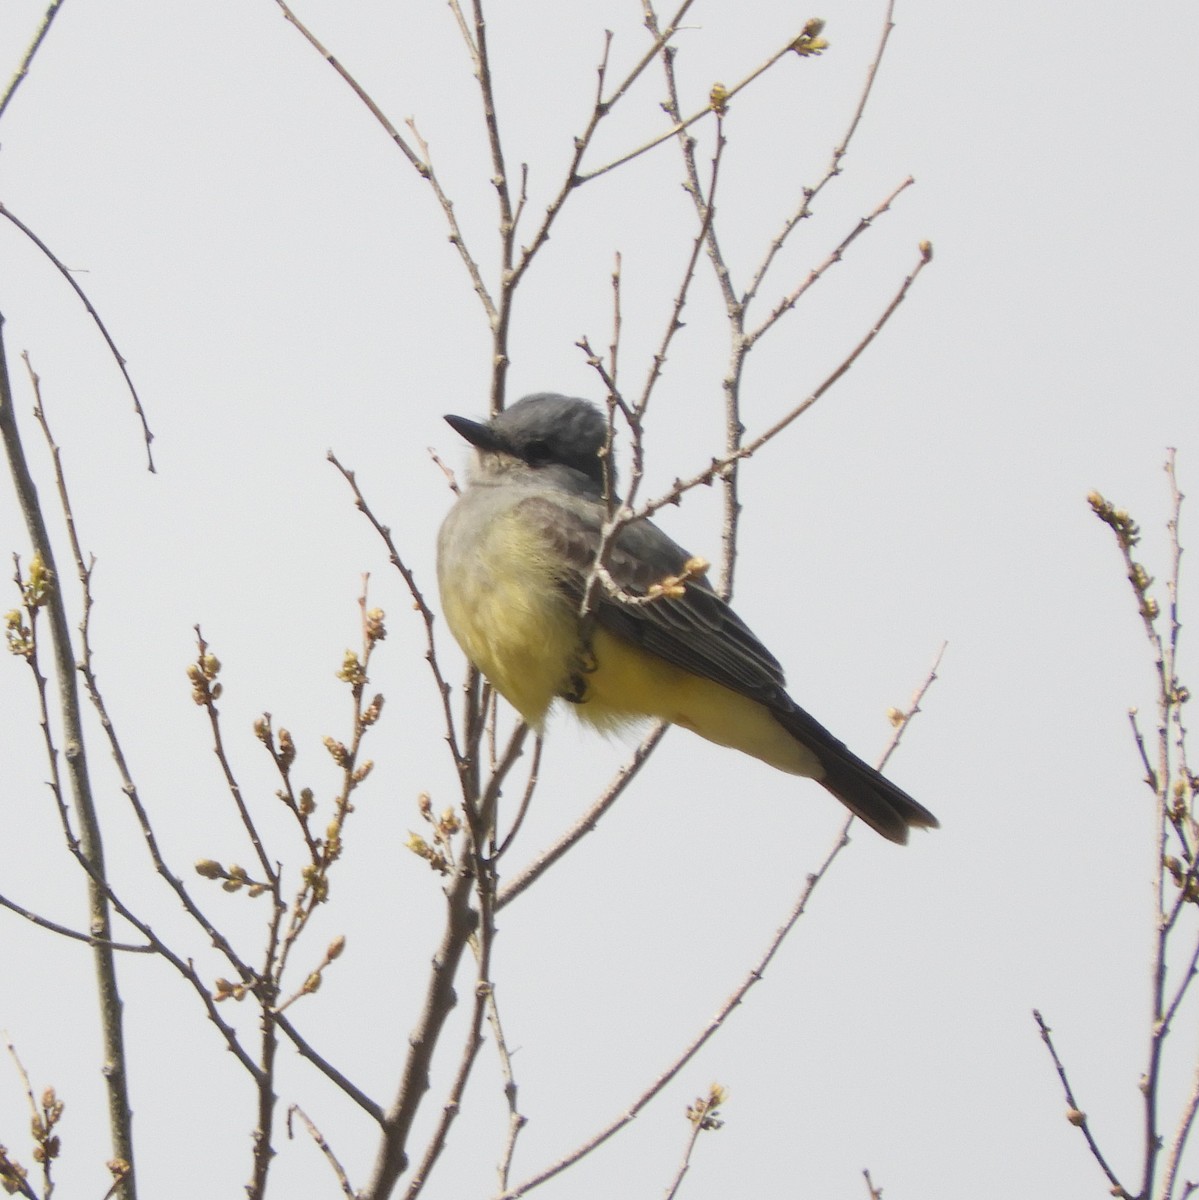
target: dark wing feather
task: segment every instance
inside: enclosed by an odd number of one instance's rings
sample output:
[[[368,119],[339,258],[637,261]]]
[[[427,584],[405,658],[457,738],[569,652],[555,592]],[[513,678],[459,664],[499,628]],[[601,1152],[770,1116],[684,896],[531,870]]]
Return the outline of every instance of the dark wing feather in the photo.
[[[594,613],[600,625],[671,663],[766,705],[789,733],[816,753],[826,773],[820,782],[859,817],[889,840],[906,843],[910,826],[937,828],[938,822],[930,812],[862,760],[787,695],[781,665],[704,579],[688,580],[682,597],[661,596],[646,604],[627,604],[601,590]],[[601,513],[583,502],[555,501],[534,495],[521,503],[522,514],[537,525],[558,553],[564,590],[578,604],[601,542]],[[690,555],[648,520],[630,524],[619,534],[608,560],[609,575],[631,596],[645,596],[652,585],[681,573]]]
[[[782,666],[703,578],[687,580],[681,597],[660,596],[645,604],[628,604],[600,589],[594,612],[599,625],[677,666],[766,704],[786,703]],[[554,544],[564,568],[563,587],[579,602],[601,542],[601,514],[594,509],[533,495],[520,504],[523,517],[537,521],[543,535]],[[682,572],[691,555],[649,521],[637,521],[621,530],[608,558],[607,569],[614,582],[631,597],[644,597],[652,586]]]

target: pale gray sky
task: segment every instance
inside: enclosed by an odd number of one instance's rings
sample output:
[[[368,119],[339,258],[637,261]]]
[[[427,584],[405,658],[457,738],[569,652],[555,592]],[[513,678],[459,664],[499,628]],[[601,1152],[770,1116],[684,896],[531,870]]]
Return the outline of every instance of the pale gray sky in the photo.
[[[723,1033],[633,1128],[543,1195],[661,1195],[683,1148],[686,1105],[715,1078],[730,1088],[725,1129],[701,1141],[683,1196],[864,1196],[863,1166],[892,1199],[1106,1194],[1065,1109],[1029,1011],[1039,1005],[1054,1026],[1095,1129],[1122,1168],[1135,1161],[1146,1026],[1151,813],[1125,711],[1152,705],[1150,662],[1112,539],[1084,503],[1096,487],[1141,520],[1150,572],[1164,576],[1165,447],[1178,445],[1181,486],[1199,492],[1195,411],[1199,18],[1193,5],[1006,5],[1002,8],[899,0],[896,30],[843,174],[823,195],[767,294],[787,291],[910,172],[917,180],[750,360],[743,402],[751,435],[808,394],[876,319],[930,238],[936,257],[883,334],[834,390],[746,469],[736,607],[785,665],[794,696],[868,759],[887,741],[886,708],[904,704],[948,639],[941,675],[890,770],[944,825],[902,851],[859,829],[795,934]],[[460,468],[465,453],[441,414],[483,415],[490,358],[485,323],[427,185],[270,0],[174,5],[68,2],[0,127],[0,199],[77,271],[127,359],[154,428],[158,475],[149,476],[121,378],[74,295],[12,227],[0,223],[0,307],[28,445],[38,447],[20,350],[29,350],[69,472],[84,545],[96,555],[96,667],[172,860],[247,858],[184,675],[197,620],[225,665],[225,728],[246,792],[269,814],[274,784],[249,724],[264,709],[293,731],[318,799],[334,786],[319,738],[345,734],[348,706],[333,673],[356,636],[360,573],[391,625],[372,676],[388,700],[331,905],[309,952],[345,932],[349,950],[296,1018],[372,1095],[389,1102],[441,923],[439,885],[403,847],[421,790],[449,806],[456,790],[407,594],[324,451],[349,465],[432,597],[434,531],[451,498],[426,448]],[[840,826],[841,811],[821,790],[676,732],[595,835],[503,915],[494,972],[528,1118],[513,1177],[531,1174],[620,1112],[703,1024],[755,959]],[[671,144],[580,190],[530,275],[513,331],[510,398],[539,389],[602,397],[575,340],[608,345],[613,252],[623,253],[625,383],[643,378],[695,227]],[[144,1195],[231,1195],[249,1174],[249,1087],[168,968],[140,958],[124,961]],[[740,286],[845,129],[876,42],[885,5],[836,2],[823,8],[831,50],[821,59],[789,58],[732,104],[717,220]],[[472,80],[445,5],[305,2],[297,10],[398,124],[414,115],[488,277],[495,278],[495,214]],[[543,1],[495,7],[490,35],[508,157],[530,163],[530,217],[539,217],[585,120],[605,25],[614,29],[613,68],[631,63],[647,43],[634,0],[575,8]],[[100,1195],[104,1150],[87,952],[1,917],[0,1017],[38,1087],[53,1082],[65,1099],[63,1192]],[[82,924],[82,887],[58,842],[22,664],[0,669],[6,894],[69,924]],[[648,498],[717,452],[726,336],[706,262],[649,421]],[[734,7],[697,2],[678,44],[687,109],[748,72],[811,15],[778,0]],[[542,786],[511,871],[585,809],[626,749],[555,721]],[[491,1195],[504,1118],[493,1052],[487,1046],[431,1198]],[[285,1051],[280,1093],[305,1105],[362,1185],[374,1145],[369,1125]],[[191,937],[164,889],[155,887],[98,737],[92,737],[112,860],[130,873],[154,926]],[[596,165],[663,128],[660,72],[650,71],[594,147]],[[276,1195],[335,1195],[320,1155],[305,1140],[280,1144]],[[719,554],[716,494],[699,492],[660,522],[699,554]],[[0,73],[7,79],[36,27],[42,4],[10,0],[0,10]],[[0,1138],[18,1154],[25,1117],[17,1078],[0,1065]],[[239,924],[254,902],[195,882],[217,913]],[[0,549],[26,551],[15,504],[0,502]],[[458,1051],[453,1036],[424,1115],[427,1130]]]

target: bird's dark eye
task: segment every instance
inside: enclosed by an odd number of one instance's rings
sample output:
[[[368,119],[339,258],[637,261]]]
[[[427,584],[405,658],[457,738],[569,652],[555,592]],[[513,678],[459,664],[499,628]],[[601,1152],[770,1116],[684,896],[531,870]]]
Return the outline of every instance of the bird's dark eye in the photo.
[[[534,439],[526,444],[524,456],[525,460],[529,465],[536,466],[542,465],[550,460],[551,454],[549,444],[541,439]]]

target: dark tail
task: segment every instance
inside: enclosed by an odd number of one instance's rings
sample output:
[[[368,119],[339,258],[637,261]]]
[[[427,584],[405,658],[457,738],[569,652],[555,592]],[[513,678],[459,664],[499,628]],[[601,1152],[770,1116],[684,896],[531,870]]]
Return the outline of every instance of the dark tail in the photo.
[[[792,704],[791,709],[774,710],[774,715],[784,728],[817,755],[826,773],[818,781],[856,816],[885,838],[899,844],[907,844],[909,827],[938,828],[940,823],[930,812],[857,756],[802,709]]]

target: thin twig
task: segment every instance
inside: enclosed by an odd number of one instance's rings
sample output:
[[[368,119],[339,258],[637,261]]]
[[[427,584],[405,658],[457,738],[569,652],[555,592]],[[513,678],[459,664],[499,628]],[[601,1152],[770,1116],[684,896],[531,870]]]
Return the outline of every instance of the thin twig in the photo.
[[[508,360],[508,338],[512,308],[509,280],[514,259],[516,228],[494,92],[482,0],[471,0],[474,24],[473,49],[474,74],[479,87],[492,168],[491,182],[496,192],[499,210],[501,300],[492,321],[493,341],[493,365],[491,385],[490,410],[495,415],[503,406]]]
[[[407,142],[366,91],[341,63],[318,39],[312,32],[295,14],[284,0],[275,0],[285,18],[334,70],[367,108],[420,175],[427,175],[427,165]]]
[[[0,906],[28,920],[39,927],[73,940],[94,946],[100,944],[101,939],[65,926],[39,915],[0,894]],[[105,943],[112,951],[128,953],[157,953],[156,948],[152,944],[146,943],[135,944],[109,941]]]
[[[673,1178],[665,1193],[665,1200],[676,1200],[684,1178],[689,1170],[692,1158],[700,1133],[721,1128],[723,1123],[717,1112],[726,1097],[726,1091],[721,1085],[713,1083],[707,1096],[698,1098],[687,1110],[690,1129],[681,1160]]]
[[[551,229],[568,197],[578,187],[619,164],[611,164],[599,171],[580,175],[579,168],[600,123],[613,109],[661,50],[675,35],[683,18],[694,0],[683,0],[674,16],[663,31],[655,37],[654,43],[619,84],[611,92],[604,94],[612,39],[611,32],[606,33],[603,53],[597,71],[597,85],[594,104],[586,128],[573,141],[574,150],[559,190],[546,209],[540,225],[531,241],[524,247],[513,271],[504,284],[509,292],[516,286],[549,236]]]
[[[1129,1195],[1105,1159],[1092,1134],[1085,1114],[1078,1103],[1061,1060],[1052,1039],[1051,1031],[1039,1010],[1034,1009],[1032,1014],[1040,1033],[1041,1037],[1049,1052],[1063,1088],[1070,1122],[1080,1128],[1094,1158],[1106,1176],[1112,1188],[1112,1194],[1120,1198],[1125,1198]]]
[[[52,1165],[55,1155],[45,1154],[46,1142],[52,1135],[50,1126],[39,1109],[29,1076],[11,1038],[6,1038],[6,1047],[20,1077],[22,1082],[31,1116],[31,1127],[34,1134],[34,1139],[42,1149],[40,1157],[43,1174],[43,1197],[47,1200],[52,1196],[54,1189],[52,1178]],[[57,1104],[59,1117],[61,1115],[61,1104],[54,1095],[53,1088],[47,1093],[51,1104]],[[30,1189],[25,1191],[25,1195],[36,1198],[34,1192]],[[10,1185],[8,1180],[4,1180],[6,1192]],[[21,1183],[27,1182],[21,1178]]]
[[[433,165],[431,149],[419,131],[414,118],[409,118],[405,121],[423,157],[423,168],[420,172],[433,191],[449,230],[449,240],[456,249],[471,281],[473,289],[480,300],[490,325],[494,326],[499,319],[499,308],[490,288],[485,281],[478,263],[468,247],[458,221],[454,204],[443,188]]]
[[[523,823],[528,811],[539,780],[539,773],[543,744],[543,734],[536,734],[534,744],[534,748],[527,781],[517,813],[507,834],[494,852],[493,859],[497,860],[505,854],[512,844]]]
[[[216,701],[219,697],[219,683],[196,693],[197,703],[204,708],[209,720],[214,752],[220,766],[227,788],[264,875],[273,885],[278,875],[247,805],[226,750]],[[213,679],[219,668],[202,633],[201,627],[197,624],[194,628],[197,646],[196,669],[201,676],[211,673]]]
[[[701,183],[696,155],[696,140],[681,127],[678,132],[678,142],[683,158],[685,178],[684,187],[691,197],[704,233],[704,242],[724,303],[729,329],[730,361],[721,384],[724,398],[725,457],[735,454],[742,444],[744,429],[740,417],[740,393],[746,358],[751,347],[745,336],[745,306],[736,296],[729,266],[722,250],[715,223],[715,197],[720,165],[727,140],[724,134],[724,118],[728,96],[722,96],[720,104],[712,104],[716,114],[715,147],[712,160],[710,181],[706,193]],[[734,587],[737,536],[742,508],[739,497],[739,467],[732,461],[722,476],[722,549],[717,590],[724,599],[731,599]],[[677,124],[682,119],[673,50],[667,49],[661,54],[668,94],[664,107],[669,118]],[[643,0],[647,25],[653,30],[656,17],[651,0]]]
[[[698,229],[691,245],[679,288],[675,295],[670,316],[657,351],[653,357],[640,398],[634,409],[638,417],[644,416],[654,389],[661,376],[674,337],[683,327],[682,317],[694,278],[701,251],[705,244],[714,213],[711,203],[705,205]],[[709,196],[714,189],[716,180],[714,176],[710,181]]]
[[[454,16],[459,28],[460,33],[467,48],[468,53],[473,61],[479,52],[476,45],[468,23],[465,18],[458,0],[447,0],[450,9]]]
[[[1162,1200],[1172,1200],[1175,1184],[1183,1155],[1199,1109],[1199,1063],[1197,1063],[1193,1074],[1192,1085],[1182,1110],[1176,1131],[1166,1158],[1161,1194]],[[1184,1193],[1184,1197],[1189,1195],[1196,1185],[1188,1184]]]
[[[292,1116],[298,1116],[305,1126],[310,1136],[322,1153],[335,1174],[344,1196],[351,1200],[356,1200],[357,1195],[350,1183],[346,1172],[324,1136],[299,1105],[293,1104],[288,1107],[288,1135],[293,1137],[291,1124]]]
[[[102,695],[94,668],[90,632],[93,603],[91,580],[94,563],[85,561],[62,462],[61,449],[52,433],[41,390],[41,382],[27,353],[23,353],[35,399],[34,414],[42,430],[52,461],[57,491],[82,596],[83,614],[80,624],[81,648],[78,667],[90,700],[98,715],[121,779],[122,789],[134,810],[146,845],[157,873],[169,884],[192,918],[214,945],[223,951],[235,967],[245,967],[231,952],[231,948],[195,903],[180,879],[167,866],[161,854],[150,820],[131,775],[124,751]]]
[[[668,23],[665,30],[659,30],[656,24],[649,26],[653,42],[625,79],[613,93],[604,98],[604,104],[609,109],[616,103],[660,53],[665,49],[676,33],[693,0],[684,0]]]
[[[296,15],[284,0],[275,0],[284,17],[334,70],[364,105],[420,176],[430,184],[449,225],[451,243],[455,245],[490,318],[494,318],[495,306],[477,264],[467,248],[455,215],[453,203],[445,193],[433,169],[427,145],[420,136],[413,121],[407,122],[416,144],[416,149],[394,125],[360,83]]]
[[[547,870],[556,863],[587,834],[594,831],[600,819],[611,807],[631,782],[669,727],[659,723],[646,737],[593,804],[559,840],[545,850],[528,866],[511,880],[500,892],[496,900],[496,910],[500,910],[522,893]]]
[[[390,529],[378,520],[357,483],[355,473],[342,465],[333,452],[328,451],[326,458],[341,474],[351,488],[357,509],[362,512],[387,547],[390,562],[400,573],[425,626],[426,640],[426,660],[432,673],[442,706],[447,740],[459,770],[465,759],[458,740],[450,701],[451,689],[440,670],[434,632],[434,614],[427,604],[411,569],[406,565],[394,543]]]
[[[888,211],[899,195],[916,182],[910,175],[898,185],[879,205],[866,216],[861,218],[854,227],[817,267],[813,268],[802,282],[778,302],[769,315],[754,329],[746,334],[750,347],[786,313],[794,308],[799,299],[834,265],[842,261],[845,253],[855,240],[871,227],[875,220]]]
[[[154,436],[149,427],[147,418],[127,367],[126,360],[120,352],[102,319],[86,294],[76,281],[73,274],[32,229],[13,214],[4,204],[0,202],[0,215],[8,220],[30,239],[63,277],[83,304],[106,343],[124,379],[143,430],[143,439],[146,450],[149,472],[156,472],[151,449]]]
[[[510,1052],[505,1037],[493,988],[488,994],[488,1019],[492,1029],[504,1084],[503,1088],[509,1114],[507,1135],[497,1170],[501,1190],[507,1188],[513,1158],[518,1137],[528,1120],[518,1109],[518,1090]]]
[[[279,1027],[290,1040],[299,1054],[306,1059],[351,1099],[376,1122],[381,1124],[384,1116],[383,1107],[364,1092],[314,1049],[309,1041],[301,1035],[286,1015],[280,1013],[276,1018]]]

